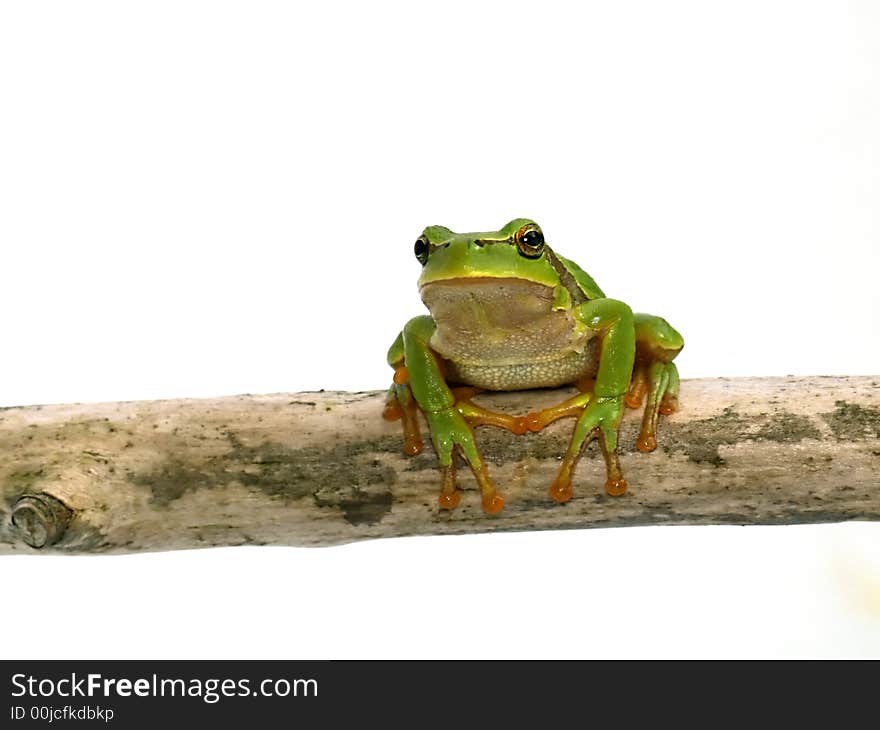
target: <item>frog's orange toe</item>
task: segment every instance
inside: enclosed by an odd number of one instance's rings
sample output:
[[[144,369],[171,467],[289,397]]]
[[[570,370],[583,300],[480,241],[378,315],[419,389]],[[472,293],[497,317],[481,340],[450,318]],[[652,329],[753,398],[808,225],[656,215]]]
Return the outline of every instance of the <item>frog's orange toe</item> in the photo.
[[[403,411],[399,404],[396,401],[386,404],[382,414],[383,418],[388,421],[395,421],[400,420],[403,416]]]
[[[528,430],[536,433],[541,431],[545,425],[541,418],[541,414],[537,412],[530,412],[523,417],[524,424]]]
[[[678,410],[678,404],[676,400],[663,400],[659,408],[659,413],[663,415],[670,415],[674,413]]]
[[[554,481],[549,490],[549,494],[557,503],[564,503],[570,500],[573,495],[573,489],[571,484],[567,482]]]
[[[445,509],[450,510],[454,509],[459,505],[461,497],[461,492],[457,490],[450,493],[440,493],[438,501],[441,509]]]
[[[408,370],[406,366],[399,366],[395,371],[393,377],[393,383],[401,385],[409,383],[409,374]]]
[[[636,444],[639,451],[645,453],[649,453],[655,450],[657,446],[656,437],[652,434],[648,434],[639,437]]]
[[[422,452],[424,444],[420,438],[406,438],[404,444],[404,451],[407,455],[414,456],[419,454]]]
[[[526,417],[515,417],[509,430],[516,435],[523,435],[530,430],[526,415]]]
[[[482,497],[482,506],[485,513],[490,514],[498,514],[504,507],[504,500],[500,495],[496,494],[491,496]]]
[[[628,393],[624,398],[625,405],[631,409],[636,409],[640,407],[642,403],[642,397],[632,393]]]
[[[627,490],[628,485],[625,479],[620,478],[618,479],[608,479],[605,484],[606,493],[615,497],[623,495]]]

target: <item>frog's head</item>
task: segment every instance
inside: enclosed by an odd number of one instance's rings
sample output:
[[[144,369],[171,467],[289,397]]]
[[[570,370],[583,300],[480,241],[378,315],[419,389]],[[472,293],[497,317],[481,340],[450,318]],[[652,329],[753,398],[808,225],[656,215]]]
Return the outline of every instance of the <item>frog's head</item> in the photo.
[[[530,282],[552,288],[560,284],[560,278],[551,260],[552,254],[537,223],[523,217],[511,221],[496,232],[456,233],[442,226],[429,226],[415,242],[414,253],[423,267],[419,283],[420,289],[437,282],[463,281],[477,279],[513,279]]]

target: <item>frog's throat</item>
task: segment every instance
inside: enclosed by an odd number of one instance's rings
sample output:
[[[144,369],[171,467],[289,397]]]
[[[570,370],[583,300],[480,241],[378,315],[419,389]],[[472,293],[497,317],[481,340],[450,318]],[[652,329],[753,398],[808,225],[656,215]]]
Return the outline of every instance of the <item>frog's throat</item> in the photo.
[[[451,279],[424,285],[421,289],[422,299],[432,314],[436,327],[430,345],[445,358],[460,366],[507,366],[560,359],[576,352],[582,353],[588,337],[572,315],[567,291],[560,285],[553,287],[517,278],[477,277],[461,279]]]
[[[466,276],[433,280],[419,285],[419,291],[423,302],[430,311],[439,327],[462,325],[459,316],[465,313],[496,311],[503,316],[502,311],[517,309],[527,300],[549,301],[553,309],[569,308],[571,299],[567,297],[562,307],[557,300],[560,285],[507,276]],[[482,321],[480,327],[491,327],[490,323]],[[544,306],[538,305],[539,311]]]

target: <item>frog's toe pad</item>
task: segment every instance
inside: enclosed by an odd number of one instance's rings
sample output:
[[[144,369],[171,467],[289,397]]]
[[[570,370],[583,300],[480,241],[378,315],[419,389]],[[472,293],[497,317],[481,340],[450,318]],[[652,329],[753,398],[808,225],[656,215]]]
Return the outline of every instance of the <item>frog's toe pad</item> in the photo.
[[[539,412],[531,412],[522,417],[523,425],[526,430],[536,433],[541,431],[546,424],[543,420]]]
[[[442,492],[439,496],[438,501],[441,509],[445,509],[450,510],[454,509],[459,505],[461,497],[461,493],[458,489],[450,493]]]
[[[656,436],[652,434],[646,434],[648,435],[643,435],[638,438],[636,444],[638,450],[644,453],[649,453],[655,450],[657,446]]]
[[[403,411],[398,402],[395,400],[387,403],[384,408],[382,416],[387,421],[395,421],[400,420],[403,416]]]
[[[605,484],[606,493],[613,497],[622,496],[627,490],[628,485],[625,479],[621,477],[618,479],[608,479]]]
[[[498,514],[504,507],[504,500],[498,493],[490,496],[484,496],[482,499],[482,506],[485,513],[490,514]]]
[[[399,366],[395,371],[393,378],[393,383],[401,385],[409,383],[409,374],[408,370],[406,366]]]
[[[642,397],[636,394],[632,393],[628,393],[624,398],[625,405],[631,409],[637,409],[642,405],[643,399]]]
[[[424,446],[423,441],[419,438],[409,438],[405,438],[403,450],[407,455],[414,456],[420,454],[422,451]]]
[[[561,504],[569,501],[573,495],[573,489],[570,482],[564,482],[554,481],[549,490],[549,495],[557,502]]]
[[[674,413],[678,410],[678,403],[677,398],[663,398],[659,407],[659,413],[663,415],[670,415]]]

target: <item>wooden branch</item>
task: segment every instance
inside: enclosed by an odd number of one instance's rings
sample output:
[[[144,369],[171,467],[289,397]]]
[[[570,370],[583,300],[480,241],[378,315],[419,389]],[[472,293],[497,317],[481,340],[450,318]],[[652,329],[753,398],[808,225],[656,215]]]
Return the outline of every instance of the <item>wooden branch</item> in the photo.
[[[541,433],[515,436],[493,428],[477,429],[478,442],[507,503],[498,517],[483,514],[474,480],[466,469],[459,470],[464,499],[453,513],[438,510],[439,475],[430,445],[419,457],[404,456],[399,424],[382,421],[383,393],[305,393],[190,400],[20,407],[0,410],[0,552],[106,553],[248,544],[325,545],[389,536],[643,525],[702,524],[778,524],[880,519],[880,378],[863,377],[685,380],[681,396],[682,410],[660,424],[658,451],[644,455],[633,450],[641,413],[629,412],[621,428],[622,464],[630,486],[629,493],[616,499],[603,494],[603,464],[593,445],[576,470],[575,499],[561,506],[546,495],[573,426],[571,418],[559,421]],[[521,414],[559,401],[567,390],[479,396],[488,406]]]

